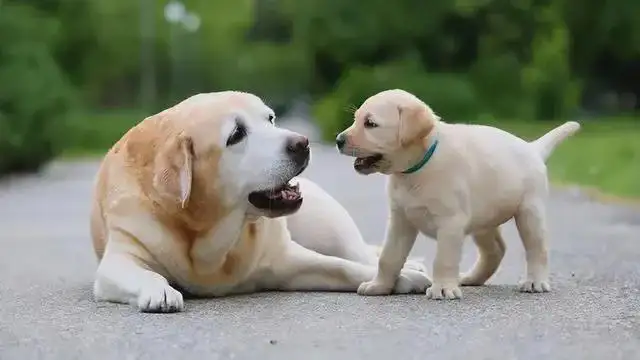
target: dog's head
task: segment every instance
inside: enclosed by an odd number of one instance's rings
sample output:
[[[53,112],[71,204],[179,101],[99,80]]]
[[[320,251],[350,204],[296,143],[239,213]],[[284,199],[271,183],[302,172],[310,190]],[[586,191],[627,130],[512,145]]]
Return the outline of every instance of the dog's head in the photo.
[[[357,172],[365,175],[377,172],[388,174],[405,170],[407,165],[405,158],[406,151],[422,146],[422,142],[431,132],[439,118],[427,105],[415,96],[403,90],[394,89],[380,92],[368,98],[355,112],[353,124],[337,136],[336,143],[339,151],[345,155],[355,157],[354,167]]]
[[[196,95],[146,120],[137,127],[138,136],[130,136],[130,143],[139,148],[151,149],[153,160],[149,167],[151,191],[160,202],[176,208],[193,212],[204,211],[217,203],[216,207],[226,209],[243,207],[252,215],[275,217],[293,213],[299,209],[302,203],[302,196],[297,185],[290,185],[290,181],[307,167],[310,159],[309,140],[302,135],[274,126],[275,114],[261,99],[252,94],[230,91]],[[136,155],[130,144],[129,153]],[[145,129],[151,135],[145,136]],[[145,146],[144,138],[149,138]]]

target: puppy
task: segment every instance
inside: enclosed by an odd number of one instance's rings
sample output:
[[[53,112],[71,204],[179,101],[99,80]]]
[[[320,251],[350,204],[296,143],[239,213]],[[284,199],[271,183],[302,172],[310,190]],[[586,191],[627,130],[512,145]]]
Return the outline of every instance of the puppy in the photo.
[[[526,252],[526,276],[519,289],[525,292],[546,292],[550,290],[548,265],[547,232],[545,217],[545,201],[548,191],[546,160],[558,144],[581,127],[575,122],[568,122],[530,143],[495,127],[444,123],[423,101],[408,92],[396,89],[381,92],[367,99],[356,112],[353,124],[336,137],[337,147],[342,154],[355,157],[354,168],[360,174],[380,173],[389,175],[388,190],[390,209],[390,218],[376,276],[359,287],[358,293],[362,295],[378,295],[389,294],[419,231],[437,240],[437,251],[433,267],[433,284],[426,290],[427,297],[434,299],[456,299],[461,297],[460,285],[482,285],[495,273],[505,253],[505,245],[500,232],[499,226],[514,217]],[[471,271],[460,278],[459,270],[464,238],[470,234],[479,250],[479,258]]]
[[[304,171],[310,160],[309,142],[304,136],[274,126],[274,112],[257,97],[247,93],[229,91],[195,95],[169,109],[145,119],[125,134],[106,155],[98,172],[91,216],[91,231],[95,252],[99,260],[94,286],[95,300],[134,304],[143,312],[174,312],[184,309],[182,290],[197,296],[220,296],[264,290],[356,291],[359,284],[375,276],[377,259],[373,250],[362,241],[355,225],[346,213],[335,200],[310,181],[301,179],[298,185],[290,181]],[[322,223],[292,234],[308,244],[318,244],[318,240],[334,241],[332,255],[350,255],[360,262],[317,253],[292,241],[286,218],[303,207],[303,192],[311,192],[309,206],[316,208],[305,213],[321,217],[321,221],[337,233],[344,233],[354,239],[329,238],[320,232]],[[421,292],[430,282],[423,272],[409,269],[402,271],[399,280],[392,286],[396,293]],[[298,221],[309,223],[320,220],[302,216]],[[339,242],[344,242],[349,251],[342,251]]]

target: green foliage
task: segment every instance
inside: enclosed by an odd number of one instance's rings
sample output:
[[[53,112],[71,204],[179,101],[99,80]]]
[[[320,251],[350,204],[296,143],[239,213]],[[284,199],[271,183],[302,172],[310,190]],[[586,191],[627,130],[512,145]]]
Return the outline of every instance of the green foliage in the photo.
[[[52,48],[56,38],[57,23],[32,8],[18,5],[3,5],[0,15],[0,175],[10,172],[35,170],[59,153],[64,142],[65,126],[65,118],[72,105],[71,93],[64,76],[52,56]]]
[[[609,194],[640,199],[640,169],[637,165],[640,161],[640,144],[637,140],[640,136],[640,117],[617,117],[615,118],[601,118],[582,122],[581,130],[566,141],[561,143],[548,160],[549,173],[552,181],[563,184],[575,184],[590,187],[594,187]],[[511,132],[527,140],[532,140],[537,138],[554,127],[560,125],[562,121],[544,122],[531,121],[527,122],[502,122],[488,123]]]
[[[65,140],[65,151],[64,155],[73,154],[102,154],[114,144],[131,128],[150,114],[142,111],[120,110],[114,110],[110,111],[78,111],[68,118],[68,124],[73,130]]]
[[[439,1],[387,0],[181,0],[189,11],[199,14],[201,25],[196,33],[189,33],[182,25],[170,25],[164,18],[164,7],[168,1],[142,0],[0,0],[0,73],[2,84],[0,91],[0,151],[13,154],[10,169],[42,162],[36,157],[15,158],[28,151],[54,154],[61,145],[108,147],[111,140],[139,118],[117,115],[117,125],[106,120],[109,116],[74,116],[69,124],[74,133],[61,140],[63,112],[72,105],[67,96],[73,92],[93,115],[95,109],[137,107],[143,99],[155,98],[156,103],[142,111],[159,110],[197,92],[232,89],[256,92],[281,114],[298,97],[311,98],[313,113],[328,140],[351,122],[353,109],[374,92],[399,87],[417,94],[445,119],[452,122],[485,119],[555,120],[566,118],[585,108],[598,113],[628,111],[616,97],[639,98],[640,46],[639,0],[587,2],[575,0],[448,0]],[[142,72],[155,75],[155,80],[140,84]],[[615,100],[601,106],[605,94]],[[8,155],[0,155],[4,163]]]
[[[314,117],[318,120],[325,139],[332,139],[353,121],[353,111],[368,97],[377,92],[388,89],[401,88],[413,93],[427,102],[439,113],[447,118],[451,117],[458,120],[467,120],[476,116],[481,111],[481,107],[472,84],[467,81],[463,75],[449,73],[426,73],[416,60],[403,60],[373,67],[364,66],[351,68],[339,81],[334,91],[319,100],[314,108]]]
[[[348,105],[357,107],[365,98],[382,89],[396,87],[411,91],[431,105],[436,111],[451,121],[466,121],[482,116],[527,119],[555,119],[569,116],[578,109],[582,87],[571,68],[570,45],[572,35],[563,17],[561,3],[522,0],[510,1],[487,0],[482,2],[452,1],[426,5],[404,0],[391,6],[381,1],[369,1],[365,12],[360,1],[344,2],[330,6],[314,5],[296,8],[296,17],[302,25],[294,29],[294,37],[316,61],[316,94],[320,98],[315,112],[328,138],[346,124],[339,109]]]

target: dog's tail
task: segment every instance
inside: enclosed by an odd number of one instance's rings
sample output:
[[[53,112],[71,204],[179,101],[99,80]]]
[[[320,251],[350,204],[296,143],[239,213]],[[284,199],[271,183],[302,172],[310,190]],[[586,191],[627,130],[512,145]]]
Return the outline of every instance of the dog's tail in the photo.
[[[580,123],[573,121],[569,121],[553,129],[534,141],[530,143],[537,151],[541,156],[545,162],[559,143],[576,132],[580,129]]]

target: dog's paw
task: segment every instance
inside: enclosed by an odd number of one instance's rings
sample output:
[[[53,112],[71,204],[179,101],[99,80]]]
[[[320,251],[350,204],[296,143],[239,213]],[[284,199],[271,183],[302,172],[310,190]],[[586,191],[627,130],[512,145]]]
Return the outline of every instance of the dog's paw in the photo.
[[[435,283],[430,287],[426,291],[427,298],[435,300],[449,300],[460,299],[462,295],[461,289],[455,284],[445,284]]]
[[[416,270],[402,269],[401,273],[397,279],[394,289],[394,293],[398,294],[423,293],[431,285],[431,281],[425,272],[417,271]]]
[[[533,293],[537,293],[548,292],[552,289],[547,281],[540,281],[527,280],[520,282],[519,288],[520,292]]]
[[[184,303],[182,294],[167,284],[157,284],[159,285],[148,286],[142,289],[138,297],[137,302],[138,309],[142,312],[159,312],[163,313],[178,312],[184,310]]]
[[[376,279],[366,282],[364,282],[358,287],[357,292],[360,295],[369,296],[373,296],[388,295],[392,293],[393,289],[393,284],[386,284]]]
[[[460,285],[463,286],[483,286],[485,283],[484,279],[479,278],[477,275],[472,273],[473,274],[460,274]]]
[[[419,272],[426,273],[427,269],[423,261],[416,259],[410,259],[405,262],[404,269],[417,271]]]

